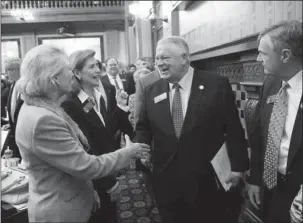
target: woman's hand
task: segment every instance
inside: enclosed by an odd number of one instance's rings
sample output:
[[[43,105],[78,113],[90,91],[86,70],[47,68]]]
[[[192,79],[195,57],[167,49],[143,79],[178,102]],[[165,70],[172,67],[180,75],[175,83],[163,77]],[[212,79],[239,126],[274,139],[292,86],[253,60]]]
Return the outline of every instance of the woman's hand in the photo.
[[[145,158],[147,153],[149,153],[150,149],[149,145],[142,143],[133,143],[130,139],[128,135],[126,134],[125,136],[126,148],[132,148],[133,153],[134,152],[131,158],[139,159],[144,158]]]

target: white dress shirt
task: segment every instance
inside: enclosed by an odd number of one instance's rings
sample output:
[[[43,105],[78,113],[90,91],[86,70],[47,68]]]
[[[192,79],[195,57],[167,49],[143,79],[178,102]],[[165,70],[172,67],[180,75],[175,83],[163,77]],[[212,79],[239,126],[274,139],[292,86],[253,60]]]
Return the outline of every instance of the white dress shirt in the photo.
[[[180,91],[182,106],[183,120],[185,117],[188,105],[189,98],[191,90],[193,75],[194,71],[195,70],[191,67],[190,66],[188,71],[178,83],[181,87],[180,86]],[[170,101],[170,107],[172,113],[172,108],[173,100],[175,92],[175,89],[173,89],[173,84],[171,83],[169,83],[169,87],[170,89],[169,93]]]
[[[284,129],[282,136],[279,153],[278,167],[278,171],[283,174],[286,174],[287,163],[288,157],[289,148],[294,125],[298,110],[302,94],[302,69],[301,71],[291,78],[288,82],[290,86],[286,91],[289,97],[288,98],[288,105],[286,119]]]
[[[105,127],[105,122],[103,117],[101,113],[100,112],[99,107],[100,109],[100,99],[101,95],[103,96],[100,91],[95,88],[94,91],[94,95],[96,102],[93,108],[97,114],[104,125]],[[84,103],[90,96],[86,94],[83,90],[79,90],[81,91],[78,94],[78,98],[80,99],[81,103]]]
[[[115,79],[113,76],[112,76],[108,74],[107,75],[108,77],[110,82],[113,86],[117,86],[115,84],[115,80],[116,78],[119,88],[124,90],[123,84],[119,75],[118,73]]]

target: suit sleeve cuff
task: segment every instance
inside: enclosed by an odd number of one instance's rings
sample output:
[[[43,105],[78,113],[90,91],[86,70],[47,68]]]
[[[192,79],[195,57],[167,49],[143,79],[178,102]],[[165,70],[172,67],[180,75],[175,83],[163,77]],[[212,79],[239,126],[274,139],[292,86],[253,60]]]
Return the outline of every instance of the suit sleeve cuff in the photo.
[[[109,194],[116,190],[119,185],[119,184],[117,181],[116,183],[111,189],[107,190],[108,195]]]
[[[236,176],[242,177],[243,175],[243,173],[241,172],[235,172],[231,171],[232,174]]]

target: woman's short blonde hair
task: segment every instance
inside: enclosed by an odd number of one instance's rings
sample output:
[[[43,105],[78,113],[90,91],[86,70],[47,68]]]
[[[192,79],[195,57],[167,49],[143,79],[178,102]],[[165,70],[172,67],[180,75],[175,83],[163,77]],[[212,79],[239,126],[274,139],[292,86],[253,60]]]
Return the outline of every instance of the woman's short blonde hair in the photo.
[[[67,65],[68,63],[68,58],[65,52],[60,49],[55,47],[51,45],[39,45],[29,50],[22,61],[20,73],[21,77],[17,82],[17,88],[22,95],[26,98],[35,97],[49,98],[51,92],[58,89],[57,85],[53,79],[56,75],[60,74]]]
[[[90,49],[87,49],[83,50],[78,50],[72,53],[69,57],[70,68],[71,68],[74,74],[75,70],[81,71],[83,68],[85,64],[88,59],[94,57],[96,52],[94,50]],[[81,89],[81,80],[79,80],[75,75],[74,78],[75,76],[72,88],[72,93],[77,94]]]

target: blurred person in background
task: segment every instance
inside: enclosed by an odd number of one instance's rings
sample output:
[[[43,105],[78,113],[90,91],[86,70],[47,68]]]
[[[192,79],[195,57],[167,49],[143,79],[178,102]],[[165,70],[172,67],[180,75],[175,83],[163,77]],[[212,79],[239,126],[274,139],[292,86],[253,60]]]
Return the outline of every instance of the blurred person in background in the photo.
[[[126,135],[126,147],[113,152],[99,156],[87,154],[92,149],[87,139],[76,123],[68,116],[60,106],[62,96],[70,92],[73,85],[73,74],[70,68],[68,57],[62,50],[49,45],[39,45],[28,51],[21,66],[21,77],[16,87],[23,96],[25,102],[21,108],[16,128],[16,141],[22,155],[24,164],[27,170],[29,179],[29,190],[28,213],[29,222],[88,222],[96,206],[96,197],[91,180],[93,180],[110,175],[129,165],[130,159],[142,157],[142,153],[148,150],[146,145],[132,143]],[[83,108],[87,112],[92,109],[91,104],[87,103]]]
[[[7,74],[9,83],[11,83],[7,101],[7,111],[8,115],[9,123],[3,127],[5,130],[9,130],[7,137],[2,150],[2,155],[6,148],[9,147],[13,152],[13,157],[21,158],[18,146],[16,145],[15,138],[15,130],[19,112],[21,107],[23,103],[23,100],[20,93],[16,88],[15,86],[16,82],[20,77],[20,66],[22,61],[20,58],[16,57],[11,57],[6,60],[4,64],[6,73]]]
[[[122,92],[124,96],[125,95],[127,94],[127,105],[128,103],[128,96],[134,93],[135,91],[135,84],[132,76],[126,75],[128,76],[123,76],[120,72],[120,66],[118,62],[115,58],[107,58],[105,62],[106,68],[106,75],[102,76],[101,80],[102,82],[103,83],[110,84],[114,86],[116,90],[116,92]],[[123,137],[121,139],[121,135],[123,136],[123,131],[122,134],[120,130],[118,130],[115,135],[115,136],[117,143],[119,143],[123,144]]]
[[[125,77],[121,75],[118,61],[114,58],[107,58],[105,62],[106,68],[106,75],[104,75],[101,79],[102,81],[106,83],[111,84],[116,88],[116,91],[121,90],[125,91],[128,95],[133,94],[135,91],[135,84],[133,78],[130,76],[125,76]]]
[[[134,73],[137,69],[136,65],[132,64],[131,63],[128,67],[128,72],[132,74],[134,74]]]
[[[7,117],[7,103],[9,94],[10,86],[7,80],[1,77],[1,127],[6,124],[8,124],[8,121],[4,119],[8,118]]]
[[[133,130],[128,118],[129,113],[126,104],[128,98],[122,98],[123,95],[117,91],[117,97],[115,88],[110,84],[100,82],[100,73],[99,64],[95,58],[95,51],[88,49],[76,51],[70,55],[69,59],[71,68],[75,77],[75,88],[71,94],[63,101],[61,105],[69,116],[75,121],[88,140],[91,150],[89,153],[95,155],[101,155],[106,153],[115,151],[121,145],[116,143],[115,134],[120,129],[131,137],[134,135]],[[117,222],[116,215],[116,198],[120,193],[120,188],[114,175],[93,181],[94,187],[98,193],[103,207],[96,214],[95,218],[96,222],[113,223]],[[85,107],[88,100],[91,100],[94,106],[88,113],[82,108]]]
[[[150,63],[144,58],[138,58],[135,63],[136,68],[138,69],[142,68],[146,68],[151,70]]]

